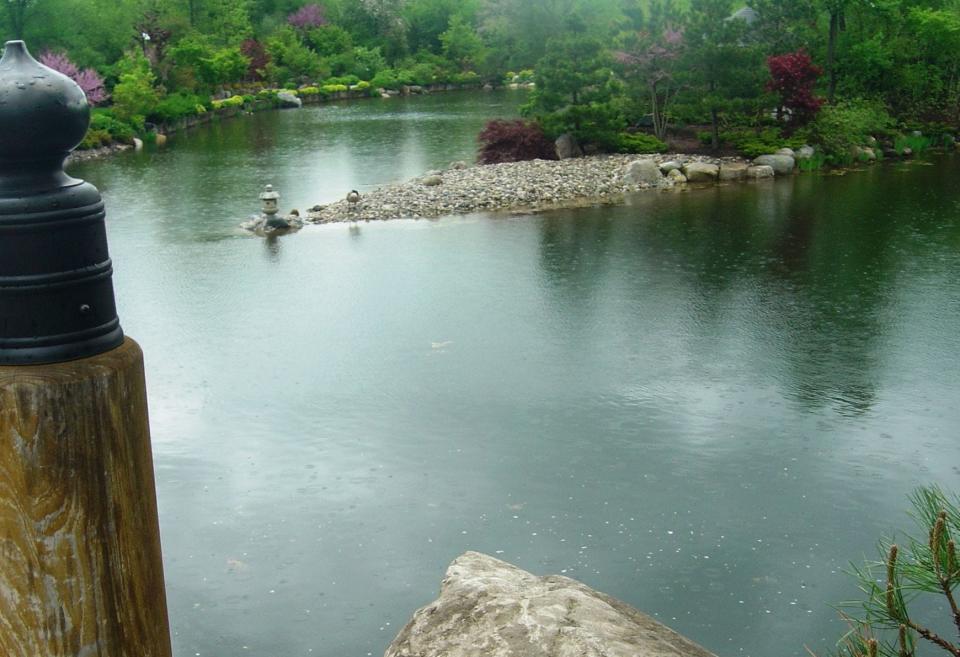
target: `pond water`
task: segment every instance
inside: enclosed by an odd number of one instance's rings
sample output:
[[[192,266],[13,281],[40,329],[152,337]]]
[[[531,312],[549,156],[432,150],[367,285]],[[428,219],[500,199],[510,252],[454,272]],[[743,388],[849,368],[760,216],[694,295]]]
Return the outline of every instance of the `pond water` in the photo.
[[[283,209],[311,205],[473,156],[475,134],[486,118],[514,114],[523,94],[453,94],[258,114],[177,137],[166,150],[76,165],[71,171],[101,187],[105,197],[121,320],[145,349],[169,604],[176,656],[379,656],[413,611],[434,598],[447,563],[467,549],[486,551],[538,573],[564,573],[629,602],[723,656],[804,655],[804,644],[822,654],[843,631],[830,606],[856,593],[843,568],[873,552],[878,535],[906,525],[907,493],[922,483],[960,489],[960,158],[878,166],[863,172],[676,193],[639,193],[624,207],[587,209],[527,217],[476,215],[439,220],[315,226],[272,242],[246,236],[235,226],[256,209],[259,186],[270,181],[284,193]]]

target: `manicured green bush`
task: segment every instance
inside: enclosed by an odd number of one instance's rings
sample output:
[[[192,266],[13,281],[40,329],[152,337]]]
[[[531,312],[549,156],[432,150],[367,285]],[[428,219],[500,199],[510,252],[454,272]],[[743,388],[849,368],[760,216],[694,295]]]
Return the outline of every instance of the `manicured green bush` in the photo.
[[[89,129],[77,150],[87,150],[99,148],[105,146],[110,145],[113,141],[110,133],[105,130],[99,130]]]
[[[358,91],[367,91],[371,89],[371,85],[370,82],[361,80],[351,87],[352,89]]]
[[[360,80],[360,78],[354,75],[346,75],[348,76],[333,77],[329,78],[324,81],[324,86],[335,85],[340,85],[348,87],[357,84]]]
[[[473,85],[478,84],[482,81],[480,75],[473,71],[462,72],[453,74],[450,78],[450,83],[460,85]]]
[[[667,144],[653,136],[643,133],[622,133],[619,137],[619,142],[617,151],[621,153],[633,153],[637,154],[654,153],[661,153],[666,152],[668,148]]]
[[[322,92],[329,95],[330,94],[344,92],[348,91],[348,87],[343,84],[325,84],[320,88]]]
[[[216,110],[228,108],[235,108],[242,107],[245,103],[244,96],[235,95],[226,99],[212,101],[212,108]]]
[[[91,116],[90,130],[98,130],[107,132],[113,141],[123,143],[132,143],[135,133],[134,128],[129,124],[117,118],[110,109],[93,109]]]
[[[315,86],[305,86],[307,87],[302,87],[298,90],[300,97],[308,96],[312,96],[319,95],[321,92],[319,87]]]
[[[934,137],[925,135],[898,135],[894,141],[894,149],[898,154],[902,155],[907,147],[915,154],[920,153],[929,149],[935,145],[936,141]]]
[[[170,122],[184,117],[193,116],[206,111],[205,107],[210,104],[210,97],[180,92],[164,97],[147,116],[152,121],[162,123]]]
[[[852,162],[854,149],[864,144],[870,136],[888,136],[896,123],[881,103],[858,99],[825,106],[810,127],[812,140],[820,146],[831,164],[848,164]]]
[[[379,71],[370,81],[371,87],[378,89],[382,88],[395,90],[399,88],[401,84],[396,71],[391,68],[390,68]]]

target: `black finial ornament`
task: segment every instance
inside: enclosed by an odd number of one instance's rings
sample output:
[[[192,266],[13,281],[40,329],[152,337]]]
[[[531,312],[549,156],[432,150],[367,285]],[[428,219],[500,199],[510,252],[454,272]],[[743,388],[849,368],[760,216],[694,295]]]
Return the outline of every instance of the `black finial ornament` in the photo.
[[[108,252],[104,220],[106,216],[100,194],[94,186],[68,176],[63,169],[64,159],[82,141],[89,124],[90,110],[83,92],[71,79],[35,61],[21,40],[7,42],[0,64],[0,365],[25,365],[68,361],[109,351],[124,342],[116,311],[112,280],[112,265]]]

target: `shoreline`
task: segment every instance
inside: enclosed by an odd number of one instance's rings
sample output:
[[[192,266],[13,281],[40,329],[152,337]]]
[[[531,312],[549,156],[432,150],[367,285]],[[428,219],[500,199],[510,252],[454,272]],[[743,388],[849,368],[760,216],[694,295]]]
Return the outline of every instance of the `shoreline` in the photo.
[[[481,91],[487,93],[497,91],[529,91],[529,87],[513,84],[496,88],[473,84],[466,85],[438,84],[425,87],[413,86],[405,86],[398,90],[379,90],[374,95],[367,91],[349,90],[328,95],[311,94],[299,96],[301,106],[288,106],[264,99],[259,99],[242,107],[227,107],[211,110],[203,114],[180,118],[166,123],[156,124],[155,134],[167,137],[226,119],[231,119],[268,111],[291,111],[305,107],[360,100],[385,100],[438,93]],[[72,151],[67,162],[80,162],[103,158],[135,148],[133,144],[115,143],[94,149]]]
[[[601,154],[561,160],[536,160],[488,165],[470,165],[455,161],[445,171],[433,170],[404,182],[382,185],[363,195],[355,206],[345,199],[309,208],[303,223],[316,224],[403,219],[429,219],[480,212],[506,213],[515,215],[532,214],[564,209],[623,204],[627,196],[644,190],[681,191],[734,183],[757,183],[804,174],[842,175],[887,161],[904,162],[913,161],[911,156],[868,161],[859,166],[801,171],[797,165],[803,157],[782,152],[749,160],[738,156],[715,157],[707,155],[678,153],[664,154]]]
[[[675,153],[659,155],[595,155],[562,160],[535,160],[511,163],[466,166],[463,162],[456,162],[444,171],[435,170],[404,182],[381,186],[363,195],[354,208],[346,199],[310,208],[305,219],[307,223],[320,224],[344,222],[431,218],[479,212],[508,212],[512,214],[534,214],[558,209],[621,204],[626,195],[648,189],[680,189],[715,184],[709,181],[681,181],[676,177],[659,173],[660,167],[676,164],[678,171],[689,165],[717,166],[717,182],[720,170],[737,171],[739,176],[723,181],[745,180],[750,161],[737,157],[715,157]],[[642,180],[631,174],[630,168],[637,160],[653,163],[659,177]],[[774,178],[772,171],[762,179]]]

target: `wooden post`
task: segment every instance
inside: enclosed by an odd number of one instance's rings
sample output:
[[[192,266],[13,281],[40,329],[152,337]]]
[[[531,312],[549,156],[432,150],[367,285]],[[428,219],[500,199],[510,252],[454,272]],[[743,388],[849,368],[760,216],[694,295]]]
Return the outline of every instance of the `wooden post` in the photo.
[[[0,61],[0,251],[0,657],[171,657],[171,651],[164,585],[142,353],[135,341],[124,337],[116,316],[102,202],[96,188],[63,174],[63,158],[81,140],[89,122],[89,107],[75,83],[32,60],[22,42],[9,42]]]
[[[123,345],[104,354],[67,363],[38,366],[0,367],[0,630],[0,656],[15,657],[167,657],[171,655],[145,389],[142,351],[129,337]]]

